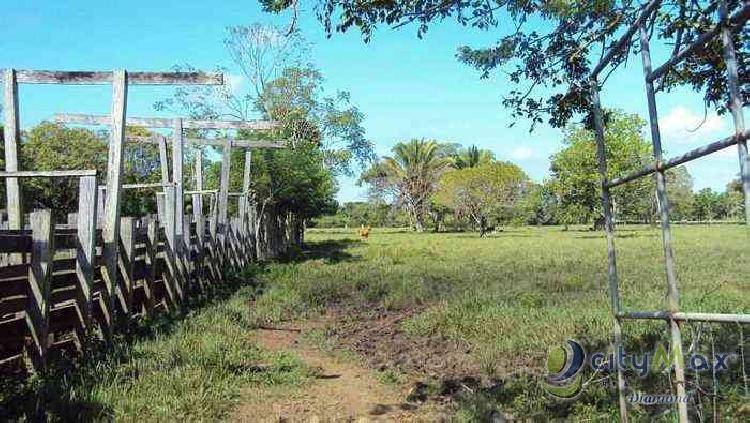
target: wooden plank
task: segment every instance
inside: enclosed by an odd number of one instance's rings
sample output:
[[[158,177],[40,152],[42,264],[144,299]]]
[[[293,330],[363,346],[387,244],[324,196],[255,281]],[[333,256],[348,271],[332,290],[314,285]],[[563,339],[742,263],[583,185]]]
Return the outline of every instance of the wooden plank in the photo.
[[[184,129],[232,129],[265,130],[272,129],[278,126],[277,122],[260,120],[242,121],[195,120],[193,119],[183,119],[182,123]],[[112,124],[106,115],[72,114],[74,113],[59,113],[55,115],[55,122],[62,123],[98,126],[106,126]],[[173,118],[155,118],[131,117],[126,120],[127,125],[136,126],[140,126],[148,128],[172,128],[174,124]]]
[[[30,235],[0,235],[0,253],[26,253],[31,252],[32,244],[32,240]]]
[[[220,185],[218,203],[218,218],[219,254],[222,258],[227,245],[226,238],[228,223],[228,200],[231,159],[232,140],[228,138],[223,151],[220,178]]]
[[[13,178],[11,179],[20,178],[43,177],[73,177],[96,176],[97,172],[96,170],[55,170],[51,171],[6,171],[0,172],[0,177]]]
[[[196,277],[201,289],[205,289],[204,268],[205,224],[203,214],[203,200],[202,195],[198,192],[203,191],[203,152],[199,149],[195,158],[195,167],[194,171],[195,177],[195,184],[196,192],[192,193],[193,217],[196,223],[196,233],[198,238],[197,243],[196,270]]]
[[[208,262],[209,262],[212,275],[212,283],[218,283],[221,279],[220,265],[218,257],[218,195],[211,196],[209,226],[209,239],[208,244],[209,258]]]
[[[245,160],[243,172],[243,180],[242,191],[246,194],[239,198],[239,209],[241,252],[243,263],[245,265],[249,264],[252,259],[251,255],[251,251],[248,240],[250,239],[250,229],[252,225],[251,220],[252,216],[251,209],[252,205],[251,202],[250,191],[252,163],[252,150],[246,148],[245,153]]]
[[[0,297],[4,296],[3,295],[2,287],[6,279],[13,279],[21,277],[27,277],[28,273],[28,264],[15,264],[17,265],[12,265],[0,267]]]
[[[104,253],[106,264],[103,274],[106,289],[103,298],[105,332],[110,339],[113,332],[114,308],[117,280],[118,256],[118,248],[120,236],[120,219],[122,196],[123,161],[127,96],[127,84],[125,71],[116,71],[113,76],[112,114],[110,122],[111,128],[110,134],[111,138],[109,146],[106,197],[103,227]]]
[[[20,128],[17,71],[8,68],[4,73],[4,142],[5,171],[10,172],[18,171],[18,148],[20,141]],[[21,210],[21,202],[19,182],[17,178],[8,178],[6,181],[6,207],[8,215],[8,225],[9,229],[21,229],[23,226],[23,218]],[[19,256],[14,256],[10,258],[11,262],[18,262]]]
[[[133,275],[133,267],[135,259],[135,223],[133,217],[123,217],[121,220],[120,243],[119,258],[118,262],[119,272],[117,292],[119,301],[119,309],[125,319],[130,319],[132,312],[132,292],[134,284]]]
[[[165,184],[165,183],[158,182],[160,183],[151,183],[131,184],[126,184],[122,185],[123,190],[124,189],[138,189],[157,188],[161,188],[165,186],[171,186],[175,184],[169,182]]]
[[[163,137],[158,140],[159,150],[160,165],[161,175],[161,181],[165,186],[170,183],[170,176],[168,160],[168,152],[167,143],[166,139]]]
[[[91,85],[117,83],[118,71],[60,71],[38,70],[17,70],[17,81],[21,83],[44,84],[76,84]],[[223,75],[219,73],[188,72],[127,72],[128,84],[145,85],[223,85]]]
[[[33,343],[29,352],[36,369],[43,370],[46,366],[49,326],[49,307],[51,278],[53,269],[54,237],[53,233],[54,223],[50,210],[41,210],[31,214],[31,221],[33,245],[29,270],[29,286],[27,312],[26,317]]]
[[[175,304],[183,299],[182,290],[179,278],[175,250],[177,243],[175,235],[175,200],[174,187],[165,187],[164,204],[164,216],[165,236],[166,240],[165,244],[166,262],[167,265],[165,269],[168,280],[167,286],[170,294],[170,303]]]
[[[155,303],[155,285],[157,277],[159,274],[157,255],[157,247],[159,242],[158,235],[158,221],[152,220],[147,223],[147,236],[145,260],[146,269],[146,273],[143,285],[144,296],[143,305],[143,312],[146,316],[153,314]]]
[[[185,236],[183,180],[184,159],[183,148],[183,121],[180,117],[172,120],[173,133],[172,148],[172,171],[173,181],[175,185],[174,194],[174,208],[175,222],[174,226],[175,236],[175,240],[174,249],[179,280],[183,288],[183,292],[187,292],[188,279],[187,260],[186,256],[187,246],[187,241]]]
[[[238,140],[236,138],[233,142],[234,146],[238,148],[251,148],[255,149],[260,148],[264,148],[277,149],[286,148],[286,141],[280,141],[239,140]],[[198,146],[204,146],[223,147],[225,144],[225,140],[221,139],[187,138],[183,138],[185,143]],[[162,138],[153,136],[149,137],[138,137],[130,136],[126,138],[126,142],[142,144],[158,144]]]
[[[252,149],[258,148],[281,149],[286,148],[286,143],[283,141],[262,141],[250,140],[232,139],[233,147]],[[227,141],[220,139],[187,138],[186,137],[185,142],[194,145],[204,145],[217,147],[221,147],[225,145]]]
[[[96,217],[97,191],[97,183],[95,175],[79,179],[79,204],[77,222],[77,228],[78,246],[76,256],[76,272],[78,283],[78,306],[83,318],[83,325],[91,328],[92,318],[92,289],[94,278],[94,272],[96,256]]]

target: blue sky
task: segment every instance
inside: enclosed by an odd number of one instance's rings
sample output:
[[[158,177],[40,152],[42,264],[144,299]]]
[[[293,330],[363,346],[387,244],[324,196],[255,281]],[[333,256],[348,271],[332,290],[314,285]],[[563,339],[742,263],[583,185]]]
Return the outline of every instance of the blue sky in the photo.
[[[548,174],[549,156],[560,148],[561,132],[542,125],[529,135],[528,122],[520,121],[510,129],[511,118],[499,101],[512,88],[500,74],[481,81],[477,72],[455,60],[456,47],[463,45],[481,46],[491,44],[502,32],[481,32],[446,22],[433,26],[421,41],[412,26],[396,31],[381,27],[366,45],[356,31],[326,38],[322,27],[308,10],[301,18],[302,33],[312,44],[312,61],[324,74],[326,90],[331,94],[338,89],[350,91],[352,101],[364,114],[367,137],[375,143],[378,155],[388,154],[392,145],[401,140],[424,137],[492,149],[498,158],[515,161],[539,182]],[[103,2],[34,0],[4,0],[0,10],[0,68],[71,70],[102,70],[124,68],[131,70],[169,70],[174,64],[189,63],[200,69],[211,70],[217,65],[232,66],[222,44],[226,26],[257,23],[285,24],[287,17],[264,14],[255,0],[228,0],[217,2],[190,0],[147,1],[137,0]],[[731,120],[709,113],[705,123],[697,131],[691,132],[703,118],[704,111],[700,97],[684,89],[657,97],[664,143],[670,157],[732,133]],[[110,87],[21,86],[21,126],[27,128],[60,112],[109,113]],[[603,104],[647,116],[639,58],[631,57],[630,66],[612,75],[602,95]],[[697,189],[709,186],[720,191],[738,171],[736,149],[727,150],[689,165]],[[171,87],[132,87],[129,93],[128,115],[156,115],[151,104],[170,95]],[[365,199],[365,190],[348,178],[340,178],[339,201]],[[664,59],[654,55],[656,65]]]

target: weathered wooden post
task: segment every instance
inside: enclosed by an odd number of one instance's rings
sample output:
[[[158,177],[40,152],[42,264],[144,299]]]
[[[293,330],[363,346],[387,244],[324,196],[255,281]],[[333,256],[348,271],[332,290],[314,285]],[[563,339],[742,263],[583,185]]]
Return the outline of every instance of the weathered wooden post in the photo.
[[[109,339],[113,333],[117,279],[118,257],[118,248],[120,229],[120,219],[122,196],[122,179],[127,95],[127,77],[124,70],[113,72],[112,79],[112,85],[113,89],[110,139],[109,148],[106,193],[106,199],[104,209],[103,235],[105,267],[101,270],[105,286],[103,297],[105,310],[105,333]]]
[[[146,249],[146,255],[145,259],[146,269],[145,280],[143,285],[144,289],[144,315],[148,316],[152,314],[155,306],[155,282],[159,273],[157,256],[158,248],[158,221],[150,218],[147,224]]]
[[[196,267],[196,277],[201,288],[203,291],[206,282],[204,278],[205,264],[204,255],[205,241],[205,222],[203,212],[203,204],[202,200],[203,190],[203,176],[202,151],[198,150],[198,153],[195,158],[195,184],[197,192],[192,194],[193,218],[196,224],[197,244]]]
[[[26,317],[33,344],[30,349],[31,358],[36,369],[43,370],[46,366],[49,331],[49,318],[51,282],[53,268],[54,246],[54,222],[50,210],[42,210],[31,213],[32,247],[29,274],[29,282],[28,303],[26,309]]]
[[[4,130],[4,141],[5,171],[10,172],[18,171],[18,145],[20,141],[20,125],[17,76],[15,69],[7,69],[4,73],[4,91],[5,95],[4,106],[5,123]],[[10,177],[6,179],[6,201],[8,217],[8,225],[9,229],[22,229],[23,225],[21,207],[21,195],[18,178]],[[15,255],[15,260],[21,256]]]
[[[222,154],[222,158],[220,178],[220,184],[218,196],[218,239],[219,249],[218,254],[222,266],[227,259],[229,223],[228,212],[229,176],[230,178],[232,139],[227,139]]]
[[[76,272],[78,283],[78,308],[82,316],[84,327],[88,329],[92,328],[92,292],[96,254],[96,227],[97,215],[96,211],[97,197],[97,185],[96,176],[84,176],[79,179],[79,204],[77,220],[77,240],[76,263]]]
[[[133,289],[134,285],[133,276],[133,270],[135,255],[135,223],[133,217],[123,217],[121,220],[121,226],[120,237],[121,247],[119,250],[119,272],[117,290],[117,296],[119,300],[119,310],[122,314],[123,319],[126,324],[130,318],[133,312],[132,308],[133,300]]]

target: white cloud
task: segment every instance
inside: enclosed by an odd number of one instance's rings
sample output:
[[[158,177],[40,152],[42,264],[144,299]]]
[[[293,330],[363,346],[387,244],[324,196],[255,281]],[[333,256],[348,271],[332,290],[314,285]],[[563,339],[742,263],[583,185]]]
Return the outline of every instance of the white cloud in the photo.
[[[728,134],[728,130],[722,117],[719,116],[714,113],[709,113],[704,117],[702,113],[698,114],[682,106],[677,106],[666,115],[659,119],[659,125],[663,139],[668,143],[683,144],[705,144],[715,141],[725,134]]]
[[[510,157],[515,160],[527,160],[536,156],[535,152],[531,148],[524,146],[516,146],[510,153]]]

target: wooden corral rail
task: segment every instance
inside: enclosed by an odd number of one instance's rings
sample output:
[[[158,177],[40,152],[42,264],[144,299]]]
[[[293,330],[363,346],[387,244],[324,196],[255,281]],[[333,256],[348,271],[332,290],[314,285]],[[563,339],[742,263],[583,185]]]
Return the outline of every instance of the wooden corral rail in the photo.
[[[86,340],[92,333],[110,341],[117,322],[126,327],[132,319],[179,308],[190,295],[221,283],[226,269],[246,265],[254,257],[249,190],[251,148],[284,148],[283,142],[183,138],[183,128],[264,130],[274,127],[275,123],[266,121],[234,122],[154,118],[129,118],[125,115],[128,84],[222,84],[222,76],[195,72],[87,72],[19,71],[10,69],[3,72],[5,92],[5,150],[6,168],[0,175],[7,184],[7,222],[0,222],[0,372],[44,369],[52,352],[62,349],[83,352]],[[18,170],[18,147],[20,132],[18,105],[18,83],[61,84],[111,84],[113,88],[112,116],[58,115],[58,122],[89,125],[108,125],[110,136],[106,185],[98,187],[96,171],[87,170]],[[79,211],[67,217],[67,224],[58,224],[62,219],[49,210],[35,210],[25,219],[21,209],[20,182],[24,178],[79,178]],[[183,143],[224,147],[220,186],[215,190],[203,189],[202,158],[199,154],[195,161],[196,189],[185,193],[183,186]],[[123,148],[125,142],[158,143],[161,175],[160,183],[123,184]],[[122,189],[154,189],[157,202],[157,214],[143,217],[121,217]],[[229,189],[230,151],[232,147],[247,149],[242,190],[238,196],[239,216],[229,217],[228,207]],[[167,138],[162,136],[128,138],[125,134],[125,124],[173,129],[171,171]],[[192,198],[193,214],[186,216],[184,209],[184,195]],[[209,199],[209,214],[204,213],[203,201]]]

